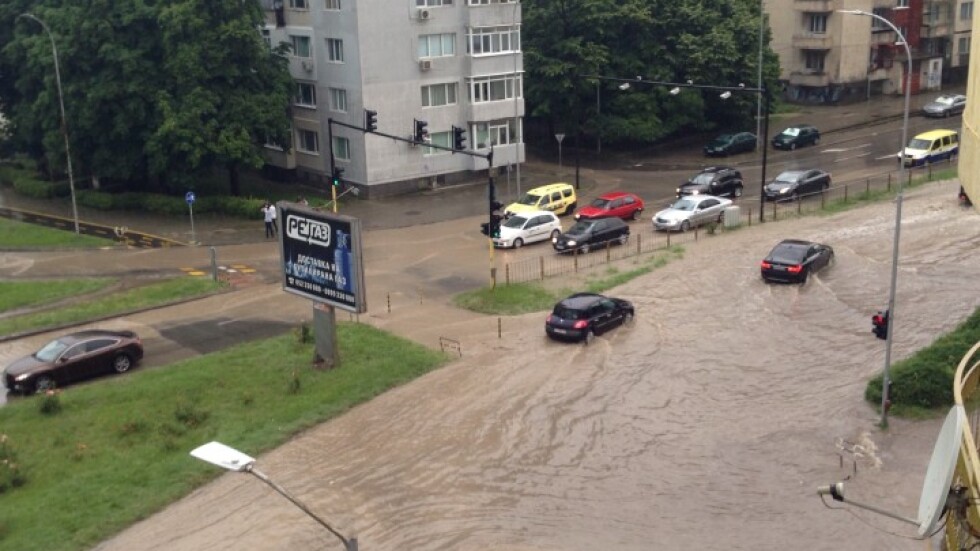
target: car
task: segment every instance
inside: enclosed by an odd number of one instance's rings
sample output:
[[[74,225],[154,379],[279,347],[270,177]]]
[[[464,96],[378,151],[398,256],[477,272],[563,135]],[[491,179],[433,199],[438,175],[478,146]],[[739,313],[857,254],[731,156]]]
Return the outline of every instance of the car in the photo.
[[[557,215],[549,211],[532,211],[514,215],[500,224],[499,236],[492,239],[495,247],[520,249],[524,244],[540,241],[545,241],[556,237],[561,233],[562,227]]]
[[[630,233],[630,226],[621,219],[616,217],[606,217],[594,219],[581,219],[565,232],[552,239],[553,247],[558,253],[575,252],[587,253],[591,250],[609,244],[627,244]]]
[[[807,169],[805,170],[794,170],[784,171],[764,187],[764,196],[766,201],[797,200],[803,196],[822,192],[830,187],[832,180],[830,173],[817,169]]]
[[[5,368],[3,374],[4,384],[8,390],[25,394],[53,389],[74,382],[109,373],[126,373],[143,358],[143,348],[141,339],[134,331],[86,330],[65,335],[52,340],[31,355],[16,360]]]
[[[898,155],[899,162],[903,163],[905,167],[912,167],[921,166],[950,159],[958,154],[959,146],[959,137],[957,131],[948,129],[938,129],[921,133],[912,138],[909,143]]]
[[[757,139],[755,134],[748,132],[741,132],[733,134],[724,134],[720,135],[710,142],[705,145],[703,149],[705,156],[725,156],[745,152],[750,152],[756,150]]]
[[[633,304],[626,300],[593,293],[576,293],[558,302],[546,319],[545,326],[546,334],[553,339],[560,340],[592,342],[594,337],[618,326],[631,324],[635,311]]]
[[[820,140],[820,133],[814,126],[805,124],[788,127],[772,139],[772,146],[777,149],[783,149],[794,150],[798,147],[818,144]]]
[[[577,206],[577,196],[574,188],[571,184],[560,182],[540,186],[529,190],[517,201],[508,205],[504,210],[504,216],[508,217],[521,212],[525,212],[547,210],[559,215],[571,214]]]
[[[834,258],[834,252],[832,247],[826,245],[803,240],[789,239],[782,241],[775,246],[761,263],[761,277],[766,281],[805,283],[810,274],[817,271],[831,263]]]
[[[652,220],[654,230],[677,231],[683,232],[695,227],[705,224],[721,222],[725,209],[734,203],[729,199],[708,195],[693,195],[680,198],[663,210],[656,213]]]
[[[575,220],[613,216],[626,220],[637,220],[644,209],[644,201],[635,194],[621,191],[613,191],[599,196],[588,205],[580,209],[574,216]]]
[[[967,99],[966,95],[954,94],[952,95],[941,95],[934,100],[923,107],[923,115],[929,117],[943,118],[962,113],[965,109]]]
[[[736,198],[742,195],[744,186],[741,173],[736,169],[726,166],[708,166],[682,184],[676,190],[677,198],[689,195],[703,195],[726,196]]]

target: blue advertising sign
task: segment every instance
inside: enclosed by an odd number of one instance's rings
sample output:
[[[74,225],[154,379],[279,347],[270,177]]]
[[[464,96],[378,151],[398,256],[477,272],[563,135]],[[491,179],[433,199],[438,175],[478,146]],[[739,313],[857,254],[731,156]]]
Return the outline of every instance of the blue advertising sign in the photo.
[[[185,199],[188,204],[188,205],[192,205],[195,201],[196,199],[195,193],[192,191],[188,191],[185,196]]]
[[[282,219],[282,230],[280,234],[281,256],[284,274],[283,289],[288,292],[299,295],[355,313],[366,313],[366,293],[364,286],[359,219],[347,216],[317,211],[295,203],[279,202],[277,206]]]

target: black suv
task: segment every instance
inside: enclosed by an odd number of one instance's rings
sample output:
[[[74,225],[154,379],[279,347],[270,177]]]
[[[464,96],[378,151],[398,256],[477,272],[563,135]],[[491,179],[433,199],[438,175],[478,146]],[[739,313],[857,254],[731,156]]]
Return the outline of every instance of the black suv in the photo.
[[[815,145],[819,144],[820,138],[820,131],[811,125],[805,124],[788,127],[772,139],[772,146],[777,149],[783,149],[794,150],[798,147],[809,145]]]
[[[618,217],[605,217],[593,219],[581,219],[565,232],[552,239],[554,249],[558,252],[576,252],[587,253],[589,250],[604,246],[608,243],[626,244],[629,238],[630,228],[628,224]]]
[[[725,166],[712,166],[704,169],[698,174],[692,177],[676,189],[677,196],[700,195],[727,196],[734,198],[740,197],[743,192],[743,182],[741,173],[736,169]]]

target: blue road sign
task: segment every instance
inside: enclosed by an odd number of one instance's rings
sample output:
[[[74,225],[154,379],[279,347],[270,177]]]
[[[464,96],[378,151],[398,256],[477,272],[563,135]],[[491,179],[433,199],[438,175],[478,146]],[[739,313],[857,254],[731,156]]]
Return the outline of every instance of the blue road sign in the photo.
[[[196,199],[195,193],[191,191],[188,191],[185,196],[185,198],[186,202],[190,205],[194,203]]]

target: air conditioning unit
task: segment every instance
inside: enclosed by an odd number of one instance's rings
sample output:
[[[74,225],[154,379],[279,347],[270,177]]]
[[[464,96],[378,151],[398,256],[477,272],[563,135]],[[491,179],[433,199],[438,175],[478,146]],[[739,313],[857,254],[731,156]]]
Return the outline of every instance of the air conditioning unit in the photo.
[[[301,65],[303,69],[307,72],[312,72],[314,67],[314,65],[313,61],[309,60],[302,60]]]
[[[420,70],[425,71],[431,70],[432,64],[431,60],[427,59],[421,59],[420,61],[419,59],[419,64]]]
[[[417,18],[421,20],[425,20],[429,19],[431,14],[429,9],[419,9],[417,12]]]

